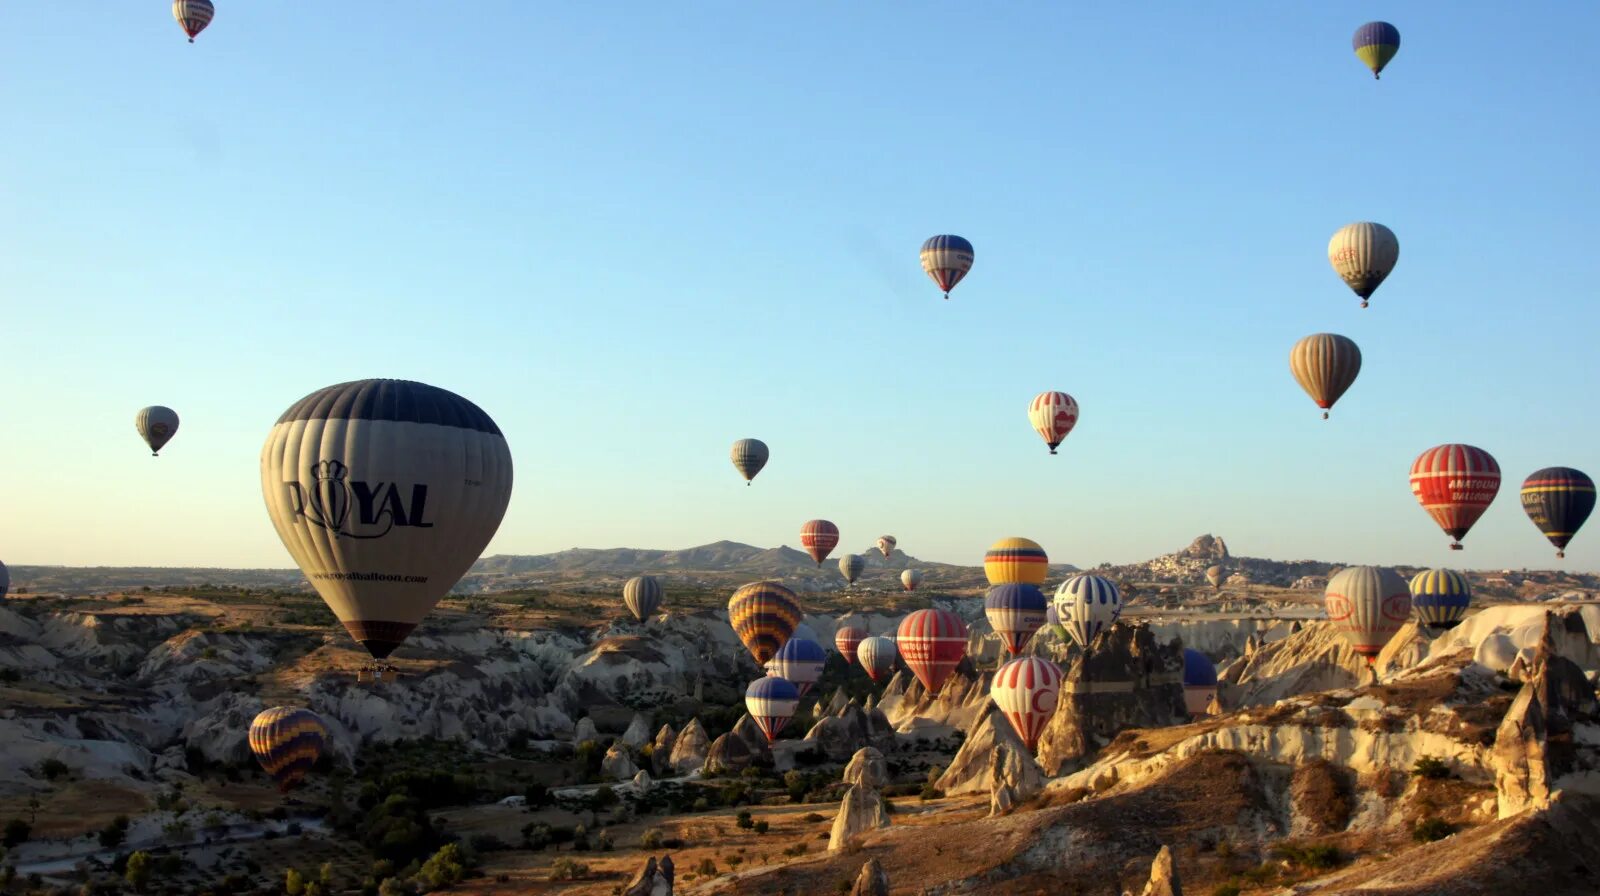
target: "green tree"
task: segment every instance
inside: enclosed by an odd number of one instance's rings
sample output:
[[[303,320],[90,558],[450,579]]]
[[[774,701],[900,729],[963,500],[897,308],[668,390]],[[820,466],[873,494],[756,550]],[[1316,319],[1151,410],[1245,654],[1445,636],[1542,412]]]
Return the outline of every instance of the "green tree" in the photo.
[[[130,822],[127,816],[119,815],[114,818],[111,824],[99,832],[98,839],[101,846],[108,849],[113,849],[119,846],[125,841]]]
[[[306,888],[306,883],[302,874],[298,869],[290,867],[285,874],[285,891],[288,896],[303,896]]]
[[[143,891],[151,876],[151,856],[146,852],[141,850],[133,853],[128,857],[124,873],[124,879],[137,891]]]
[[[8,848],[16,846],[27,841],[31,833],[31,823],[19,818],[13,818],[6,823],[3,830],[3,834],[0,834],[0,843]]]
[[[450,886],[461,881],[465,875],[466,868],[459,846],[453,842],[441,848],[423,864],[417,876],[427,889],[438,889]]]

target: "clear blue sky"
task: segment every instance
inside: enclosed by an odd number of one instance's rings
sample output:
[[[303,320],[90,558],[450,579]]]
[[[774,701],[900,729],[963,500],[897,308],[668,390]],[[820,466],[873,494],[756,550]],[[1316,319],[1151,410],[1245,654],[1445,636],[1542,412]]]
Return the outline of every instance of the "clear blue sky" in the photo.
[[[1600,426],[1593,411],[1600,190],[1594,175],[1600,6],[1472,3],[1204,4],[578,4],[268,3],[221,0],[215,24],[189,47],[161,1],[1,5],[0,285],[4,346],[0,400],[10,424],[0,449],[0,559],[13,563],[291,566],[261,504],[257,454],[277,414],[313,388],[370,375],[419,379],[469,396],[502,424],[518,465],[511,509],[489,553],[533,553],[579,546],[683,547],[719,539],[794,545],[803,520],[834,519],[851,551],[890,531],[913,556],[975,564],[993,539],[1026,534],[1063,562],[1139,561],[1212,531],[1247,556],[1490,567],[1555,564],[1553,551],[1519,510],[1516,486],[1533,468],[1564,463],[1600,475]],[[1423,449],[1448,440],[1475,443],[1497,456],[1507,480],[1459,555],[1409,494],[1408,464]],[[1340,225],[1363,218],[1389,224],[1402,241],[1400,264],[1365,312],[1326,263],[1326,240]],[[1367,366],[1326,424],[1286,370],[1291,343],[1322,329],[1357,339]],[[919,243],[947,231],[976,243],[974,271],[945,303],[917,265]],[[1054,458],[1026,422],[1028,400],[1045,388],[1073,393],[1084,417]],[[1400,27],[1405,45],[1377,84],[1349,48],[1355,26],[1381,16]],[[148,456],[131,427],[135,409],[158,402],[178,409],[183,428],[159,460]],[[726,460],[729,443],[746,435],[772,445],[770,467],[747,489]],[[1600,569],[1600,521],[1590,521],[1565,565]]]

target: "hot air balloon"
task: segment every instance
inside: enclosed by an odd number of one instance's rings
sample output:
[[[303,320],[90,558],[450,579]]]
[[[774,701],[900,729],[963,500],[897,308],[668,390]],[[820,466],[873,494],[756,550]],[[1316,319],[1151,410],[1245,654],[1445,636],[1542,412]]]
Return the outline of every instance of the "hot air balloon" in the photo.
[[[377,661],[387,658],[468,570],[497,531],[512,490],[512,458],[505,439],[495,422],[475,404],[446,390],[416,382],[374,379],[338,384],[314,392],[289,407],[268,435],[261,453],[261,480],[267,511],[284,545],[336,616]]]
[[[991,686],[991,697],[1031,752],[1036,748],[1038,740],[1057,708],[1063,672],[1056,663],[1035,657],[1022,657],[1011,660],[998,669]]]
[[[944,298],[948,300],[950,291],[964,278],[971,268],[975,257],[972,244],[962,237],[951,235],[940,235],[929,238],[922,246],[920,256],[923,269],[944,293]]]
[[[1013,656],[1020,654],[1029,639],[1046,621],[1049,602],[1038,586],[1022,583],[992,586],[985,597],[985,614],[993,629],[1002,639],[1008,652]]]
[[[1564,558],[1564,549],[1592,512],[1596,502],[1596,489],[1593,480],[1581,471],[1568,467],[1552,467],[1536,471],[1524,481],[1520,495],[1523,509],[1535,525],[1557,549],[1557,558]]]
[[[791,639],[806,639],[821,644],[822,642],[813,628],[801,621],[795,628],[793,632],[790,636]]]
[[[937,693],[966,653],[967,629],[959,616],[947,610],[937,609],[916,610],[904,618],[899,625],[896,641],[907,665],[931,695]]]
[[[866,626],[858,620],[842,620],[838,626],[835,636],[835,646],[848,665],[857,662],[858,647],[867,635]]]
[[[1357,222],[1345,226],[1335,233],[1329,244],[1329,260],[1338,275],[1362,300],[1361,307],[1366,309],[1370,297],[1392,271],[1398,259],[1398,242],[1394,233],[1383,225],[1371,222]]]
[[[192,44],[196,36],[207,27],[214,17],[214,6],[211,0],[173,0],[172,13],[188,37],[188,42]]]
[[[1077,644],[1087,651],[1099,633],[1113,624],[1121,613],[1121,599],[1116,585],[1107,578],[1090,574],[1079,574],[1068,579],[1058,589],[1055,596],[1055,606],[1064,626]]]
[[[1057,454],[1057,448],[1072,430],[1079,418],[1079,405],[1067,392],[1047,391],[1039,394],[1033,399],[1029,409],[1030,423],[1048,445],[1050,454]]]
[[[0,563],[0,599],[4,599],[9,594],[10,580],[9,571],[4,563]]]
[[[907,569],[902,572],[900,577],[902,584],[904,590],[908,592],[915,591],[924,579],[924,575],[921,571],[914,569]]]
[[[898,656],[898,647],[893,639],[882,635],[863,638],[857,649],[858,662],[874,682],[878,682],[892,671]]]
[[[1379,79],[1380,72],[1396,54],[1400,45],[1400,35],[1395,26],[1386,22],[1374,21],[1360,26],[1356,31],[1352,40],[1353,49],[1360,60],[1373,72],[1375,80]]]
[[[1300,339],[1291,350],[1290,361],[1291,373],[1305,392],[1324,410],[1323,419],[1328,419],[1328,411],[1353,383],[1360,371],[1362,358],[1359,348],[1352,340],[1338,334],[1318,333]]]
[[[748,438],[738,440],[733,444],[730,454],[732,462],[738,471],[747,481],[747,486],[766,464],[769,457],[769,450],[765,443],[757,439]]]
[[[1046,554],[1040,545],[1026,538],[1012,537],[995,542],[986,553],[984,561],[985,572],[990,585],[1021,583],[1042,586],[1046,577],[1048,561]]]
[[[1433,569],[1418,573],[1409,583],[1412,605],[1420,622],[1431,630],[1442,631],[1454,628],[1464,617],[1470,605],[1470,585],[1465,576],[1458,572],[1446,569]]]
[[[799,601],[793,592],[776,582],[764,581],[746,585],[737,590],[730,600],[728,607],[730,625],[758,663],[764,665],[792,635],[803,617]]]
[[[623,595],[624,603],[637,621],[642,622],[655,613],[662,601],[663,590],[657,580],[650,576],[639,576],[630,579],[624,584]]]
[[[1220,591],[1223,583],[1226,579],[1227,573],[1225,568],[1220,564],[1214,564],[1206,569],[1204,575],[1209,584],[1216,590]]]
[[[866,567],[865,559],[855,554],[848,554],[840,558],[839,566],[841,573],[846,579],[848,584],[854,584]]]
[[[833,523],[819,519],[809,521],[802,526],[800,534],[801,545],[820,567],[822,562],[839,542],[839,531]]]
[[[1412,610],[1412,600],[1406,581],[1391,569],[1369,566],[1358,566],[1344,569],[1330,579],[1325,594],[1325,603],[1328,616],[1355,651],[1371,665],[1386,643],[1407,622]]]
[[[795,684],[783,678],[769,675],[750,684],[747,689],[745,700],[747,711],[770,743],[774,740],[794,715],[798,707],[801,695]]]
[[[1412,491],[1424,508],[1452,539],[1451,550],[1462,550],[1460,542],[1497,495],[1501,477],[1497,462],[1486,452],[1470,445],[1446,444],[1424,451],[1411,467],[1410,480]]]
[[[151,406],[142,409],[136,414],[135,423],[138,433],[151,449],[153,456],[158,456],[160,450],[175,434],[179,426],[179,417],[172,409],[161,406]]]
[[[1184,699],[1187,712],[1192,716],[1205,715],[1218,692],[1218,675],[1214,664],[1205,654],[1190,648],[1184,648],[1183,653],[1184,666],[1183,675]]]
[[[803,698],[821,677],[826,661],[826,653],[823,647],[814,640],[792,636],[765,665],[767,672],[793,683],[798,688],[798,696]]]
[[[326,726],[318,715],[306,709],[279,706],[265,710],[255,717],[248,731],[249,746],[264,770],[275,782],[280,792],[286,793],[305,777],[323,753],[330,735]]]
[[[891,556],[897,544],[897,539],[891,535],[883,535],[877,541],[877,547],[886,559]]]

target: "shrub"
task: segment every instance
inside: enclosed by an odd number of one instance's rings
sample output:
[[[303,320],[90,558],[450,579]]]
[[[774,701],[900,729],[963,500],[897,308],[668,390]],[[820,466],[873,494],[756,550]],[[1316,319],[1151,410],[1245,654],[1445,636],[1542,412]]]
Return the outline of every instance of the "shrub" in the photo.
[[[1326,844],[1303,845],[1292,843],[1284,843],[1274,848],[1272,853],[1297,865],[1314,870],[1328,870],[1336,867],[1343,862],[1343,856],[1338,847]]]
[[[815,813],[807,813],[801,820],[807,823],[817,823],[826,820],[822,815]]]
[[[550,869],[549,876],[550,881],[564,881],[581,879],[589,874],[589,867],[585,864],[567,857],[562,857],[555,860]]]
[[[123,874],[126,881],[137,890],[142,891],[152,874],[151,863],[151,858],[148,852],[142,851],[136,851],[128,857]]]
[[[1451,770],[1448,763],[1436,757],[1428,756],[1422,756],[1417,759],[1412,770],[1413,775],[1422,778],[1432,780],[1444,779],[1451,776]]]
[[[611,786],[600,786],[590,798],[590,806],[596,810],[602,810],[616,805],[621,800]]]
[[[1211,896],[1240,896],[1241,890],[1239,885],[1231,883],[1226,883],[1218,886],[1212,890]]]
[[[527,806],[531,808],[539,808],[549,805],[551,798],[549,788],[543,784],[534,783],[528,785],[524,790],[523,795]]]
[[[302,896],[306,888],[306,883],[302,874],[298,869],[290,868],[285,872],[284,890],[287,896]]]
[[[458,845],[453,842],[442,847],[423,864],[417,875],[421,882],[430,889],[440,889],[460,882],[465,875],[465,863]]]
[[[920,799],[924,801],[941,798],[944,794],[939,790],[930,782],[923,785],[920,792]]]
[[[711,877],[717,875],[718,871],[717,867],[713,860],[709,857],[704,857],[694,870],[702,876]]]
[[[661,847],[665,839],[664,834],[659,828],[649,828],[642,832],[640,839],[640,844],[643,849],[656,849]]]
[[[27,841],[31,833],[31,824],[19,818],[14,818],[7,822],[0,837],[0,843],[8,848],[13,847]]]
[[[692,803],[692,812],[703,812],[709,810],[710,806],[709,800],[703,796],[698,798]]]
[[[1455,826],[1439,818],[1427,818],[1417,822],[1413,829],[1412,834],[1414,840],[1420,843],[1433,842],[1452,835],[1455,831]]]
[[[754,831],[758,834],[766,834],[770,828],[769,822],[764,819],[754,822]]]
[[[753,827],[752,813],[746,809],[738,812],[736,818],[736,825],[742,829],[748,829]]]
[[[521,836],[524,847],[531,850],[541,850],[553,842],[552,830],[550,825],[543,823],[529,823],[521,828]]]
[[[611,851],[615,845],[612,836],[608,830],[601,830],[596,837],[596,847],[601,851]]]
[[[43,761],[40,766],[40,773],[48,780],[55,781],[69,774],[70,768],[63,762],[57,759],[51,758]]]
[[[111,824],[99,832],[98,839],[101,846],[109,849],[115,848],[123,843],[130,825],[129,817],[120,815],[115,817]]]
[[[511,845],[492,833],[483,833],[471,836],[469,843],[473,851],[479,853],[486,853],[504,851],[510,849]]]
[[[808,849],[808,845],[802,842],[798,842],[784,849],[784,854],[793,857],[799,856],[805,854]]]

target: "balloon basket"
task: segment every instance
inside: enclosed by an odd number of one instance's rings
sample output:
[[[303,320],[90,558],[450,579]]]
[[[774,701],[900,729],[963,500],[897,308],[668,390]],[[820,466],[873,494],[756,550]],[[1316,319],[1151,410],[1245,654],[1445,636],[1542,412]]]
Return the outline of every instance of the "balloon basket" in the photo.
[[[393,666],[374,665],[361,667],[357,671],[357,681],[361,683],[371,683],[392,682],[396,680],[399,671]]]

